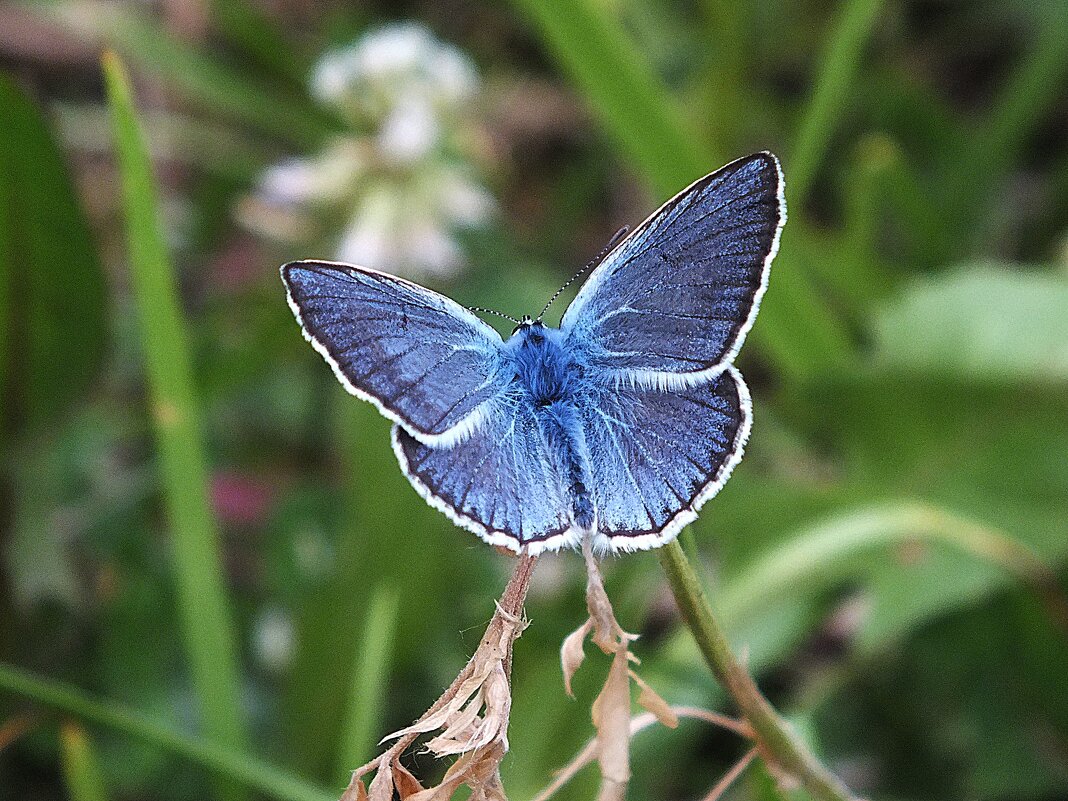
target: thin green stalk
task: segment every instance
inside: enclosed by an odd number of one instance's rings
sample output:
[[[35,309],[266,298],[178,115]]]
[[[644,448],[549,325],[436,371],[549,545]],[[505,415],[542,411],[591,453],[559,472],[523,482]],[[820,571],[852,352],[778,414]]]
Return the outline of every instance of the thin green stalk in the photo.
[[[356,673],[360,668],[357,651],[338,634],[356,629],[365,616],[377,583],[389,580],[388,562],[402,558],[395,542],[381,542],[376,536],[381,526],[375,521],[388,520],[402,526],[404,514],[392,506],[407,501],[381,482],[395,478],[381,469],[392,456],[383,422],[374,408],[351,397],[339,388],[331,387],[330,400],[333,406],[331,436],[339,448],[344,479],[332,573],[304,602],[298,621],[298,652],[287,695],[285,713],[288,763],[303,774],[324,779],[332,777],[340,759],[339,744],[346,742],[343,730],[348,709],[339,709],[336,699],[347,698],[360,680]],[[345,776],[353,767],[346,765]]]
[[[788,199],[795,208],[809,190],[842,113],[852,96],[863,50],[868,41],[883,5],[883,0],[851,0],[842,10],[824,55],[812,96],[807,105],[799,127],[798,136],[787,163],[790,179],[787,183]]]
[[[240,675],[234,626],[225,588],[220,540],[209,502],[207,465],[184,321],[179,305],[175,275],[168,258],[158,216],[155,185],[150,162],[134,108],[129,79],[118,57],[109,52],[102,61],[112,115],[126,221],[133,292],[139,313],[146,371],[168,521],[171,531],[180,616],[195,689],[206,734],[212,740],[245,751],[248,743],[239,697]]]
[[[86,732],[80,724],[67,720],[61,725],[59,734],[62,767],[66,785],[71,801],[107,801],[107,795],[102,775],[90,741]]]
[[[338,775],[344,775],[373,757],[385,705],[385,695],[398,612],[398,600],[396,592],[390,587],[380,586],[374,594],[364,621],[364,631],[360,639],[348,702],[348,710],[341,734],[337,770]]]
[[[732,698],[743,716],[751,726],[762,756],[784,772],[793,777],[818,801],[858,801],[845,785],[820,763],[763,696],[746,670],[733,654],[725,633],[713,613],[696,575],[677,540],[660,549],[660,560],[683,618],[693,635],[704,657],[717,679]]]
[[[12,666],[0,663],[0,688],[26,697],[84,720],[110,728],[196,763],[221,776],[259,791],[280,801],[334,801],[337,795],[310,784],[269,764],[240,751],[188,736],[120,704],[100,701],[70,685],[40,678]]]

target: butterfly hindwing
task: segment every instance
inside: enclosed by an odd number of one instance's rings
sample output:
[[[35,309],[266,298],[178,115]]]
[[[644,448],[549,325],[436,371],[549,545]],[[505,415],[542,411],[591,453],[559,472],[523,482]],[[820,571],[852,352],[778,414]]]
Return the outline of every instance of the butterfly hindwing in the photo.
[[[397,277],[347,265],[305,261],[288,264],[281,269],[291,305],[307,337],[331,365],[347,390],[376,404],[384,414],[422,442],[445,444],[462,440],[479,426],[486,404],[507,386],[500,353],[501,336],[470,312],[444,296]]]
[[[596,542],[611,549],[628,551],[659,546],[673,538],[684,525],[693,520],[699,507],[719,490],[740,458],[751,426],[751,397],[741,375],[731,366],[701,385],[669,391],[632,389],[605,395],[585,410],[585,438],[590,460],[592,490],[597,509]]]
[[[559,455],[546,440],[531,404],[503,401],[493,402],[478,430],[463,442],[447,447],[431,447],[419,442],[396,425],[393,430],[394,449],[405,475],[424,499],[456,522],[492,544],[505,546],[517,551],[525,545],[536,551],[568,544],[580,536],[570,528],[570,500],[562,482]]]
[[[712,376],[733,360],[755,317],[785,218],[782,178],[777,159],[769,153],[760,153],[734,162],[701,179],[670,200],[612,250],[591,274],[560,323],[574,348],[591,368],[610,374],[620,383],[670,388],[695,384]]]

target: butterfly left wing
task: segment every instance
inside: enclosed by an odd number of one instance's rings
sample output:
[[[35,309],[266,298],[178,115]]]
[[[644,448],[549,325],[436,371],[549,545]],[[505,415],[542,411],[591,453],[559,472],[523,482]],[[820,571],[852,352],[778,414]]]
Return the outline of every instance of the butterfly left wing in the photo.
[[[701,179],[670,200],[612,250],[595,269],[563,316],[561,327],[573,349],[587,365],[615,383],[644,387],[677,388],[707,381],[732,362],[754,319],[763,294],[785,216],[782,175],[776,157],[767,152],[740,159]]]
[[[525,548],[532,553],[577,543],[582,533],[572,526],[559,453],[553,451],[538,423],[533,405],[505,395],[489,403],[483,424],[467,440],[449,447],[429,447],[396,425],[393,430],[394,450],[406,477],[427,503],[447,515],[454,522],[480,536],[483,540],[518,552]]]
[[[583,410],[583,425],[591,472],[590,486],[596,511],[595,546],[603,549],[629,551],[658,547],[674,538],[694,518],[702,505],[719,491],[740,459],[751,427],[751,403],[748,389],[737,370],[730,365],[708,382],[667,392],[637,389],[603,393]]]
[[[400,278],[364,268],[326,262],[304,261],[285,265],[281,270],[289,301],[307,339],[324,356],[347,391],[375,404],[381,412],[422,443],[444,446],[462,441],[480,426],[489,402],[508,385],[500,354],[501,338],[491,327],[448,298]]]

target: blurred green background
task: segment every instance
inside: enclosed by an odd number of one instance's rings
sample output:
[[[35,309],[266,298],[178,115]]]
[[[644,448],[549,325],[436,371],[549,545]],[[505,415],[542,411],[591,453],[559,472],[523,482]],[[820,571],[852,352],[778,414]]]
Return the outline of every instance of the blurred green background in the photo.
[[[513,563],[425,506],[400,475],[378,414],[345,394],[294,325],[276,270],[287,259],[366,252],[368,266],[398,270],[468,303],[531,314],[623,224],[635,224],[674,191],[731,159],[767,147],[783,158],[790,215],[763,309],[738,361],[754,392],[756,421],[745,461],[687,536],[715,607],[768,695],[831,768],[866,798],[953,801],[1068,798],[1068,3],[1010,2],[547,0],[342,3],[311,0],[161,0],[0,6],[0,799],[332,798],[383,734],[408,724],[440,693],[473,650]],[[576,678],[576,701],[563,693],[557,648],[585,616],[581,559],[567,553],[542,559],[526,609],[532,623],[516,646],[511,751],[502,768],[510,798],[530,799],[593,733],[588,710],[608,664],[593,654]],[[654,552],[607,561],[607,584],[623,625],[638,632],[643,675],[670,702],[728,709],[676,612]],[[632,799],[699,799],[745,749],[737,739],[691,721],[674,731],[652,728],[635,739]],[[729,792],[729,799],[805,798],[776,784],[757,762]],[[597,775],[588,768],[559,797],[591,798]],[[105,81],[99,57],[109,47],[130,68],[133,104],[116,59]],[[426,775],[442,769],[417,753],[409,764]]]

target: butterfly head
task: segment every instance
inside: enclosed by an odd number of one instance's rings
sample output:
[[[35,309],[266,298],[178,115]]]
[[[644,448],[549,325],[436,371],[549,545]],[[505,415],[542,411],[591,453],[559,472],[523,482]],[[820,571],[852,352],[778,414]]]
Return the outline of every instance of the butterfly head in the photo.
[[[514,335],[521,332],[544,328],[544,326],[540,318],[535,319],[530,317],[529,315],[525,315],[518,323],[511,333]]]

